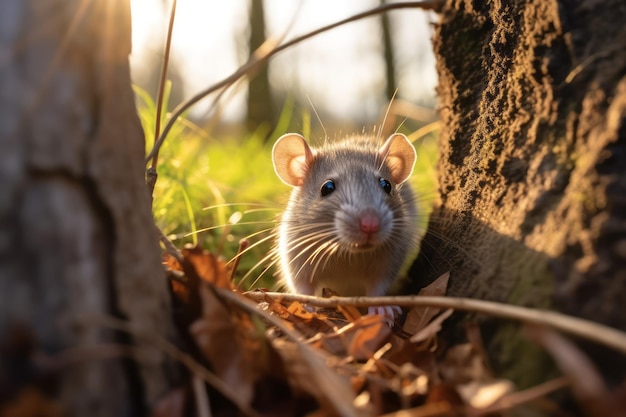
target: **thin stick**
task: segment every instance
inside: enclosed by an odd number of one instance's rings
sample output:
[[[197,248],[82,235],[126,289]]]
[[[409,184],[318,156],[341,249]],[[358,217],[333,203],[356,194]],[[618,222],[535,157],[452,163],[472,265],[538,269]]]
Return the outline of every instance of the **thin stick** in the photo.
[[[261,309],[252,301],[230,290],[215,287],[215,291],[221,297],[235,304],[249,313],[260,316],[279,329],[289,339],[295,343],[304,362],[309,365],[311,376],[320,384],[319,388],[326,395],[326,399],[330,401],[339,415],[348,417],[352,416],[356,417],[358,414],[352,403],[351,399],[354,397],[354,393],[348,383],[331,369],[326,363],[325,357],[307,344],[303,342],[304,339],[301,334],[287,326],[285,321]]]
[[[172,0],[172,3],[170,11],[170,17],[164,50],[164,55],[162,61],[157,97],[157,102],[154,139],[154,145],[155,147],[160,134],[161,118],[163,103],[164,93],[170,57],[171,42],[176,11],[177,0]],[[157,178],[158,152],[153,155],[152,163],[147,173],[147,179],[150,195],[153,193]]]
[[[165,86],[167,75],[170,56],[172,35],[173,35],[173,27],[175,19],[177,0],[172,0],[170,12],[170,17],[166,39],[161,69],[157,99],[156,117],[155,124],[155,145],[160,133],[160,128]],[[152,166],[155,170],[158,163],[158,153],[153,156]]]
[[[450,297],[426,296],[358,297],[337,297],[325,298],[295,294],[288,294],[273,292],[247,292],[246,296],[254,300],[261,301],[266,297],[278,298],[287,301],[297,301],[319,307],[333,308],[342,305],[353,305],[358,307],[398,305],[408,307],[430,307],[449,308],[486,314],[491,316],[522,321],[551,327],[561,331],[606,345],[626,355],[626,333],[617,330],[601,324],[551,311],[534,309],[489,301]]]
[[[431,1],[407,2],[386,4],[364,12],[354,15],[348,18],[305,34],[272,49],[266,52],[262,52],[263,45],[253,54],[247,63],[242,66],[232,74],[223,80],[204,90],[182,103],[174,109],[171,116],[154,146],[146,158],[146,164],[158,153],[167,135],[179,117],[190,107],[208,95],[236,81],[249,72],[253,72],[259,66],[264,64],[273,56],[293,45],[301,42],[314,36],[342,25],[381,13],[396,9],[413,8],[419,8],[425,10],[437,10],[443,4],[443,0],[433,0]]]
[[[250,245],[250,243],[248,239],[241,239],[239,243],[239,246],[237,254],[234,260],[230,276],[230,281],[233,282],[241,257],[241,254],[246,251],[246,250]]]
[[[197,412],[197,416],[202,417],[211,417],[210,407],[208,398],[203,380],[194,374],[192,384]]]
[[[156,229],[160,239],[161,243],[165,246],[166,252],[172,256],[182,265],[183,263],[183,257],[181,253],[171,241],[161,230],[160,228],[155,225],[155,229]]]

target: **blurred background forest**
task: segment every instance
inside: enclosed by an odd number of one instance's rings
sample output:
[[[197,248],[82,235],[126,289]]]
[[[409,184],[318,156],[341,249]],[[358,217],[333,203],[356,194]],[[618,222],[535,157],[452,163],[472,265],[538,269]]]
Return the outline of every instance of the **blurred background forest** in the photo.
[[[256,241],[267,237],[281,208],[286,201],[289,191],[274,175],[270,154],[272,143],[281,135],[288,132],[302,133],[313,142],[357,132],[371,132],[382,123],[392,97],[394,105],[384,135],[399,129],[413,140],[420,156],[413,181],[423,201],[432,202],[434,194],[436,107],[435,87],[437,82],[431,38],[435,15],[418,9],[399,9],[340,26],[291,47],[270,60],[269,66],[230,87],[224,95],[213,94],[195,105],[169,134],[160,154],[157,185],[154,194],[154,212],[158,227],[179,246],[185,243],[198,243],[229,258],[236,253],[239,239],[255,234]],[[169,66],[166,111],[236,71],[264,41],[284,42],[323,26],[384,4],[380,1],[334,1],[240,0],[227,1],[185,0],[177,3]],[[154,143],[155,104],[171,5],[169,0],[131,0],[133,23],[133,44],[131,66],[148,152]],[[261,245],[256,255],[242,259],[242,274],[267,253],[267,245]]]

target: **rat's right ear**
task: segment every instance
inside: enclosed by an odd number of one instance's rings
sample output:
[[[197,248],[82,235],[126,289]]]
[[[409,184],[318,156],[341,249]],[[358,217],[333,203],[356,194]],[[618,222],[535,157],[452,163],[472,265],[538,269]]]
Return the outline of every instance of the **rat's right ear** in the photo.
[[[303,185],[306,174],[309,166],[314,157],[314,152],[305,141],[304,137],[298,134],[290,133],[280,137],[273,146],[272,157],[275,172],[280,179],[286,184],[294,187]]]

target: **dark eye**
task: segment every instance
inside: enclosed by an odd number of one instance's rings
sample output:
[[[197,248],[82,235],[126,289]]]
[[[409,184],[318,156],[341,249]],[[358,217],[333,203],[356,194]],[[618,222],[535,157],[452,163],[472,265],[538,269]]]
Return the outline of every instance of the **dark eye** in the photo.
[[[379,183],[382,189],[388,194],[391,192],[392,187],[391,183],[387,180],[383,178],[379,178]]]
[[[335,189],[335,185],[333,180],[327,180],[322,184],[321,189],[321,196],[324,197],[332,193]]]

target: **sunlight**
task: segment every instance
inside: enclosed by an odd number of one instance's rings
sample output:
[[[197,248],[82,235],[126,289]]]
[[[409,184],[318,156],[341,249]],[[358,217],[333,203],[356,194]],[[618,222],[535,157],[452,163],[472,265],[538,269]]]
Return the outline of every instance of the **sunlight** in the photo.
[[[270,80],[275,90],[280,94],[296,93],[299,97],[310,97],[313,104],[323,113],[340,119],[365,120],[376,120],[386,105],[384,96],[385,80],[380,24],[377,16],[343,26],[306,41],[277,55],[270,63]],[[179,1],[174,28],[171,69],[178,71],[183,79],[183,96],[188,97],[231,74],[247,60],[249,0],[233,0],[225,2],[200,0]],[[420,10],[404,10],[391,13],[398,75],[399,96],[415,102],[433,102],[436,81],[427,16]],[[303,1],[267,0],[265,4],[267,37],[281,38],[288,31],[286,39],[291,39],[309,31],[377,6],[379,2],[373,0],[365,2],[337,2],[330,0]],[[131,0],[133,19],[133,48],[131,63],[134,81],[147,78],[151,67],[159,65],[168,21],[169,7],[153,0]],[[245,114],[246,88],[241,88],[228,102],[224,109],[225,120],[239,121]],[[193,109],[192,114],[203,115],[209,105],[206,101]]]

